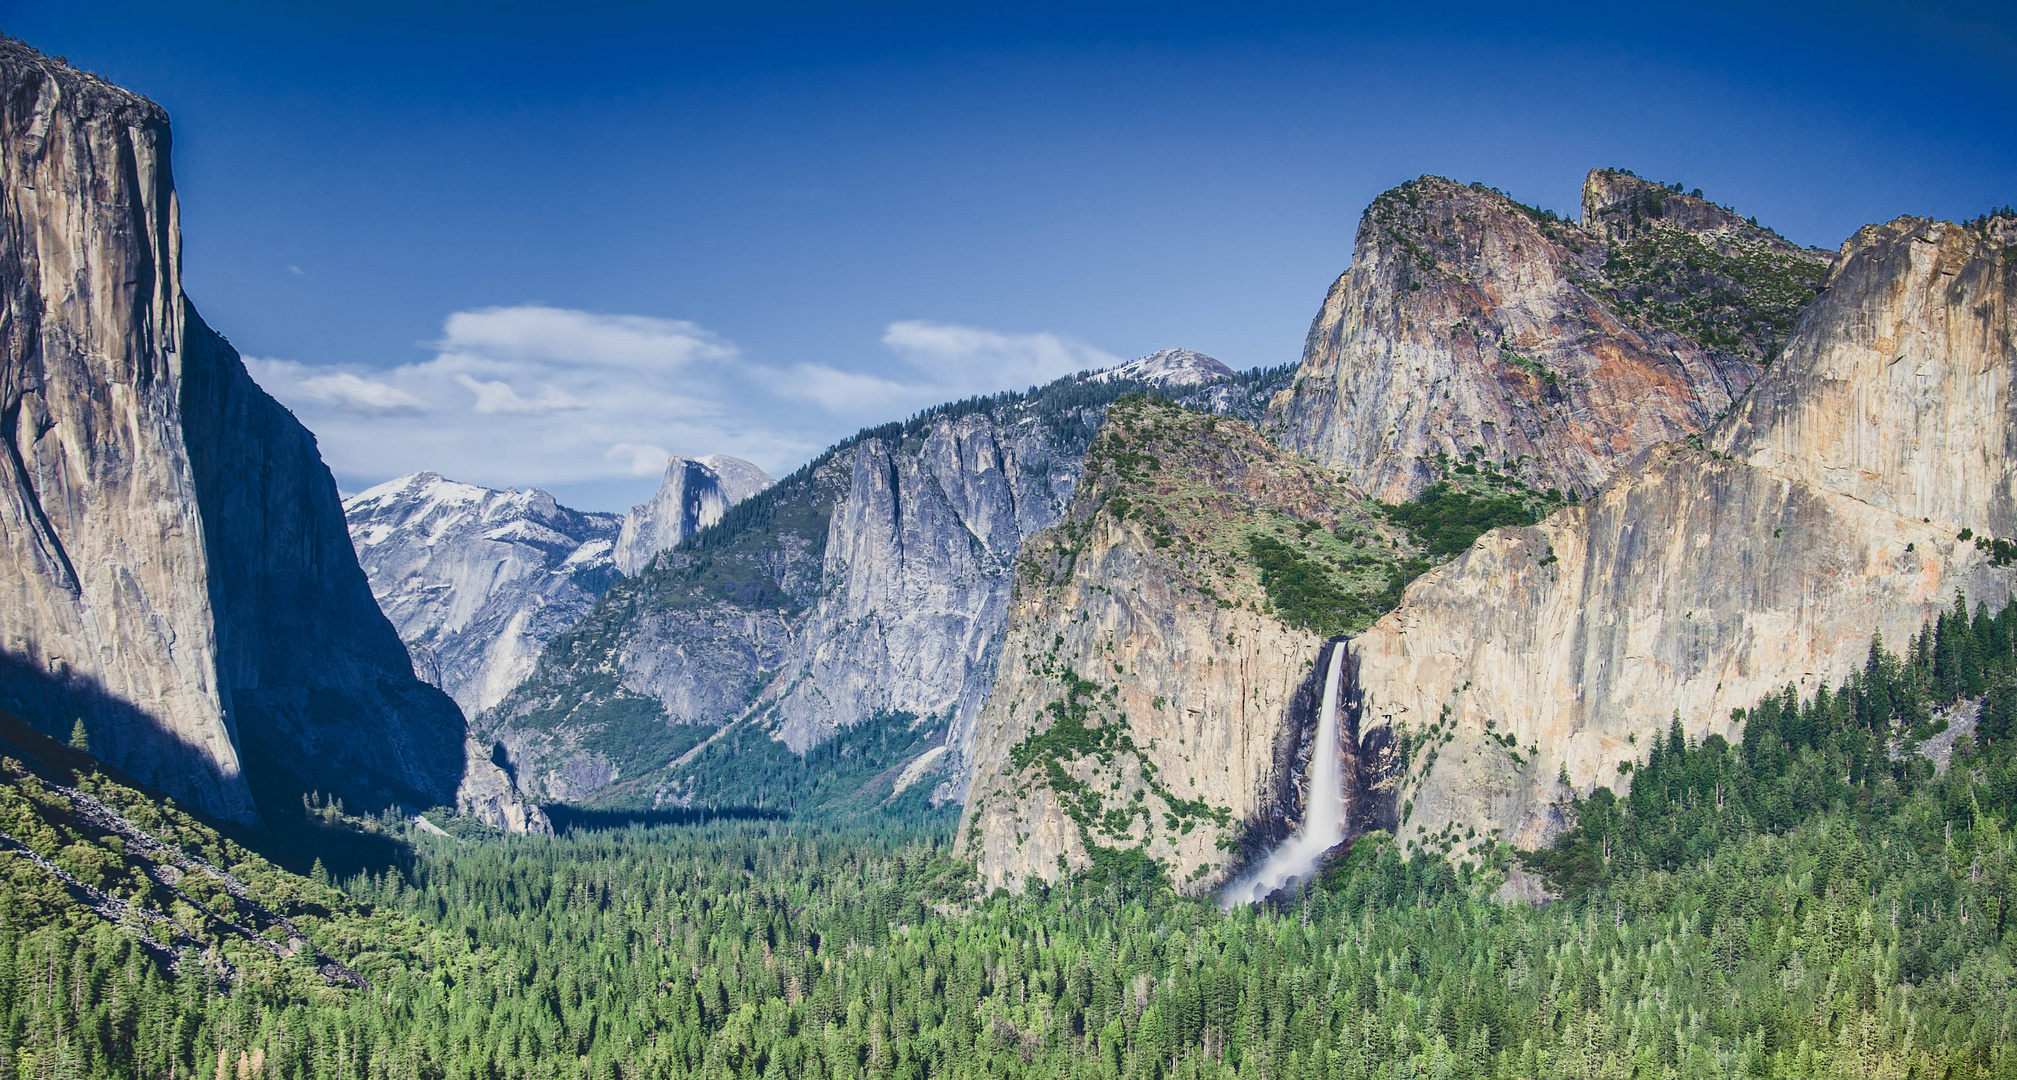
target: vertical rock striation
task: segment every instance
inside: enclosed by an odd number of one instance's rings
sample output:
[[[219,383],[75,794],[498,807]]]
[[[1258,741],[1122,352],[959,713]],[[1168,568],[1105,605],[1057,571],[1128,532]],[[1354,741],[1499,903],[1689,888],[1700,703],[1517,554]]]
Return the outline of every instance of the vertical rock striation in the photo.
[[[64,730],[81,718],[102,754],[143,780],[175,791],[211,812],[246,821],[256,816],[232,727],[195,474],[180,424],[185,311],[180,298],[178,209],[169,169],[169,121],[159,106],[7,41],[0,41],[0,125],[0,198],[4,198],[0,285],[5,290],[0,362],[0,485],[6,602],[0,608],[4,696],[16,712]]]
[[[914,440],[870,436],[854,447],[847,489],[835,506],[820,577],[827,586],[807,614],[802,634],[805,645],[767,696],[779,737],[799,752],[876,711],[955,715],[968,722],[990,681],[992,652],[999,644],[1013,564],[1026,538],[1056,521],[1072,488],[1075,456],[1042,428],[980,412],[928,425]]]
[[[1585,186],[1584,223],[1569,222],[1483,187],[1426,176],[1378,196],[1361,221],[1351,267],[1332,287],[1310,331],[1295,383],[1270,406],[1269,425],[1286,447],[1337,468],[1377,497],[1398,502],[1416,495],[1434,479],[1428,458],[1472,454],[1517,469],[1538,487],[1588,493],[1646,447],[1704,430],[1745,391],[1771,357],[1789,321],[1809,300],[1828,261],[1707,202],[1615,171],[1597,170]]]
[[[971,788],[957,836],[987,885],[1014,888],[1092,866],[1101,854],[1138,851],[1158,861],[1181,891],[1198,894],[1222,885],[1237,866],[1287,835],[1307,804],[1306,771],[1324,678],[1315,666],[1326,637],[1297,618],[1299,591],[1382,592],[1393,553],[1412,549],[1404,534],[1371,515],[1360,492],[1313,464],[1282,453],[1246,424],[1150,402],[1116,404],[1090,454],[1070,512],[1061,524],[1032,540],[1022,559],[994,687],[980,712],[972,742]],[[1353,832],[1385,820],[1378,789],[1381,755],[1345,723]],[[1256,548],[1304,553],[1272,573],[1254,558]]]
[[[63,736],[81,718],[98,753],[136,776],[212,813],[246,822],[310,789],[339,794],[355,806],[451,804],[465,771],[463,722],[452,701],[414,678],[404,647],[376,607],[344,531],[337,492],[308,432],[252,382],[232,347],[202,324],[182,292],[167,118],[155,104],[0,39],[0,283],[0,437],[0,580],[0,701]]]
[[[395,479],[345,500],[343,507],[350,538],[379,605],[405,643],[421,676],[448,693],[469,716],[492,706],[529,673],[544,643],[585,615],[614,575],[612,553],[620,519],[611,514],[584,513],[561,506],[544,490],[502,492],[451,481],[428,471]]]
[[[1906,218],[1862,230],[1845,245],[1824,290],[1771,370],[1702,444],[1661,447],[1626,469],[1598,497],[1529,528],[1490,533],[1459,561],[1416,582],[1401,607],[1354,641],[1365,701],[1363,725],[1392,729],[1415,748],[1403,786],[1411,840],[1452,832],[1502,835],[1526,847],[1548,841],[1561,824],[1552,813],[1564,772],[1578,792],[1622,781],[1618,763],[1637,756],[1636,736],[1661,730],[1676,714],[1692,735],[1737,733],[1733,712],[1792,682],[1805,692],[1837,682],[1866,657],[1874,631],[1900,644],[1957,593],[1995,605],[2010,595],[2010,573],[1962,531],[2005,538],[2016,532],[2017,461],[2011,311],[2017,288],[2010,249],[2017,221],[2000,217],[1975,228]]]
[[[635,575],[648,566],[653,558],[720,519],[727,509],[773,485],[774,479],[749,462],[727,455],[711,455],[696,460],[674,455],[668,462],[661,486],[651,501],[635,507],[623,518],[614,549],[615,566],[626,575]]]
[[[906,782],[928,782],[942,802],[962,798],[973,721],[992,684],[1016,558],[1027,538],[1056,522],[1069,504],[1086,446],[1111,400],[1149,387],[1256,417],[1273,376],[1228,378],[1211,358],[1174,349],[1158,356],[1155,379],[1073,376],[1036,391],[954,403],[848,439],[613,588],[581,625],[555,639],[528,680],[479,723],[510,748],[522,776],[553,798],[661,802],[688,799],[690,773],[719,766],[714,755],[688,756],[695,742],[726,724],[747,725],[799,752],[880,713],[933,717],[949,725],[948,744]]]

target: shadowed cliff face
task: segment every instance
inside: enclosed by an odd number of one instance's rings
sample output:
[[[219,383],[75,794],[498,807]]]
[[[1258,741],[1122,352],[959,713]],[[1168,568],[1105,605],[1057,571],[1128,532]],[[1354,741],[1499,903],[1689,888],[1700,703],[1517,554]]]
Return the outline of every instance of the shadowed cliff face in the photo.
[[[1459,561],[1416,582],[1401,607],[1355,640],[1368,727],[1386,726],[1413,748],[1401,796],[1413,814],[1402,835],[1415,840],[1445,830],[1502,835],[1526,847],[1546,842],[1560,826],[1550,805],[1570,793],[1556,782],[1565,770],[1575,791],[1622,782],[1617,763],[1639,756],[1633,737],[1661,730],[1675,714],[1692,735],[1737,734],[1730,714],[1787,685],[1834,685],[1867,655],[1873,631],[1900,643],[1960,592],[1995,606],[2010,594],[2010,573],[1961,531],[2003,538],[2016,532],[2017,449],[2013,447],[2012,220],[1970,228],[1909,218],[1862,230],[1844,246],[1824,291],[1772,369],[1701,447],[1661,447],[1624,471],[1597,497],[1528,528],[1490,533]]]
[[[1272,403],[1267,424],[1286,447],[1337,468],[1376,497],[1399,502],[1420,493],[1434,478],[1427,459],[1471,453],[1512,468],[1538,487],[1587,493],[1604,483],[1621,464],[1649,446],[1705,430],[1748,388],[1817,284],[1828,261],[1699,198],[1678,194],[1622,173],[1599,169],[1586,187],[1584,225],[1521,205],[1495,191],[1425,176],[1379,196],[1361,222],[1351,268],[1335,282],[1311,329],[1295,384]]]
[[[0,250],[5,309],[0,359],[0,559],[7,598],[0,616],[0,699],[62,736],[81,717],[96,751],[132,774],[214,814],[250,822],[259,802],[319,789],[362,807],[453,802],[465,768],[461,717],[451,701],[414,678],[403,647],[371,599],[343,528],[335,487],[308,432],[251,381],[233,349],[201,323],[183,296],[166,116],[154,104],[0,40],[4,221]]]

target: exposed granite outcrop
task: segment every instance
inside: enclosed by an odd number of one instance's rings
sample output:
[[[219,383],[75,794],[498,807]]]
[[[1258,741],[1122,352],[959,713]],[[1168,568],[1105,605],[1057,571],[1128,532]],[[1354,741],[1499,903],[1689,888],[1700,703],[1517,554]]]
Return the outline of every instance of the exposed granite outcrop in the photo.
[[[1160,350],[1119,366],[1096,373],[1092,378],[1099,382],[1132,381],[1157,390],[1187,389],[1234,378],[1236,373],[1217,359],[1193,350],[1177,348]]]
[[[465,770],[462,718],[450,699],[415,679],[405,649],[377,609],[345,534],[335,486],[308,432],[252,382],[232,347],[202,324],[183,294],[167,115],[153,104],[9,40],[0,40],[0,290],[0,565],[0,702],[62,737],[81,718],[98,753],[127,772],[211,813],[247,822],[311,789],[339,795],[356,807],[452,804]]]
[[[509,746],[521,778],[551,798],[656,803],[686,799],[680,769],[708,767],[685,759],[692,745],[730,723],[746,724],[800,752],[880,712],[951,720],[948,743],[910,782],[929,782],[942,802],[962,798],[973,720],[992,683],[1016,557],[1027,537],[1057,521],[1071,498],[1083,452],[1110,400],[1150,386],[1142,380],[1073,376],[1036,391],[951,404],[845,441],[611,590],[582,623],[550,644],[531,678],[479,723],[486,735]],[[1256,417],[1275,376],[1222,377],[1208,356],[1170,353],[1156,373],[1170,392]]]
[[[620,532],[615,542],[614,563],[627,576],[640,572],[658,555],[720,519],[727,509],[772,485],[776,481],[752,463],[725,454],[693,459],[674,455],[668,462],[661,485],[650,502],[634,507],[622,520]]]
[[[1428,459],[1472,453],[1517,470],[1536,485],[1588,494],[1644,448],[1704,430],[1742,395],[1775,351],[1786,327],[1811,296],[1828,261],[1707,202],[1611,170],[1590,175],[1581,225],[1520,204],[1492,189],[1427,176],[1380,195],[1360,222],[1351,268],[1334,283],[1312,327],[1294,384],[1270,406],[1268,426],[1288,448],[1332,466],[1379,498],[1398,502],[1417,494],[1433,480]]]
[[[0,125],[0,197],[5,200],[0,256],[5,322],[0,324],[0,491],[0,530],[6,566],[0,573],[0,699],[22,716],[64,728],[81,717],[107,760],[214,813],[245,821],[257,816],[231,725],[197,483],[180,425],[184,309],[180,298],[178,209],[169,170],[168,116],[153,103],[41,56],[16,42],[0,40]]]
[[[1077,448],[1059,446],[1048,429],[1013,418],[974,413],[929,425],[913,439],[867,438],[852,451],[847,491],[835,505],[821,579],[828,584],[808,614],[802,633],[806,647],[766,696],[780,738],[800,753],[847,725],[878,711],[971,716],[986,693],[1005,615],[1013,563],[1026,538],[1056,521],[1073,489]]]
[[[1844,246],[1823,294],[1799,325],[1782,358],[1703,444],[1661,447],[1627,469],[1598,497],[1529,528],[1490,533],[1460,560],[1417,581],[1401,607],[1355,640],[1367,728],[1390,727],[1414,748],[1402,797],[1411,811],[1403,837],[1501,835],[1525,847],[1547,842],[1561,825],[1552,805],[1570,792],[1623,781],[1617,763],[1637,757],[1636,738],[1662,729],[1676,714],[1691,735],[1737,734],[1732,712],[1785,685],[1834,685],[1867,655],[1873,631],[1899,644],[1960,592],[1995,606],[2010,595],[2010,573],[1961,531],[2004,538],[2017,533],[2017,459],[2011,314],[2017,283],[2009,246],[2017,221],[1997,218],[1977,228],[1905,218],[1863,229]]]
[[[1383,591],[1385,570],[1412,547],[1408,537],[1371,512],[1362,494],[1314,464],[1287,456],[1243,423],[1145,401],[1116,404],[1091,452],[1066,521],[1032,540],[1022,559],[995,685],[980,713],[972,745],[972,786],[957,837],[987,885],[1014,888],[1092,865],[1096,849],[1139,850],[1159,861],[1181,891],[1196,893],[1221,885],[1242,860],[1286,836],[1308,796],[1303,787],[1323,678],[1316,664],[1325,637],[1291,621],[1292,593],[1268,586],[1252,552],[1256,536],[1307,554],[1299,574],[1323,574],[1341,590]],[[1354,832],[1392,816],[1381,804],[1383,754],[1347,726],[1344,734]]]
[[[612,552],[620,520],[616,515],[579,512],[560,505],[542,489],[497,491],[423,472],[398,478],[345,499],[343,508],[350,537],[378,604],[406,645],[422,678],[446,691],[469,716],[492,706],[528,674],[545,643],[584,615],[614,576]]]

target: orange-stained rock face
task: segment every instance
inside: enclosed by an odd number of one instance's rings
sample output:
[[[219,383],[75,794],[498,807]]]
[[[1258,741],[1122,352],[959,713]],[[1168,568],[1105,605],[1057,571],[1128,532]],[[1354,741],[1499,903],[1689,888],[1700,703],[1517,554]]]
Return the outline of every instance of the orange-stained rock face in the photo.
[[[1908,218],[1862,230],[1846,245],[1825,290],[1778,362],[1701,447],[1663,446],[1623,470],[1603,492],[1532,527],[1489,533],[1461,559],[1416,581],[1400,607],[1354,641],[1365,705],[1361,726],[1423,733],[1449,712],[1433,768],[1418,754],[1400,795],[1413,808],[1402,840],[1438,833],[1448,824],[1533,847],[1553,838],[1564,771],[1576,792],[1623,782],[1617,763],[1638,758],[1647,738],[1677,716],[1692,735],[1739,733],[1731,712],[1791,683],[1806,692],[1838,682],[1867,655],[1873,631],[1898,646],[1960,592],[1995,607],[2011,594],[2012,573],[1961,534],[2017,536],[2017,398],[2011,390],[2014,219],[1971,228]],[[1518,759],[1496,737],[1512,735]]]
[[[1287,447],[1339,469],[1378,497],[1399,502],[1431,482],[1424,458],[1472,453],[1516,467],[1536,487],[1592,492],[1639,450],[1706,429],[1748,388],[1777,346],[1776,325],[1746,308],[1748,294],[1770,292],[1777,310],[1804,303],[1827,260],[1715,206],[1620,173],[1598,170],[1586,185],[1584,224],[1527,208],[1494,191],[1428,176],[1385,193],[1369,208],[1360,226],[1352,267],[1335,283],[1310,331],[1296,384],[1274,400],[1268,423]]]

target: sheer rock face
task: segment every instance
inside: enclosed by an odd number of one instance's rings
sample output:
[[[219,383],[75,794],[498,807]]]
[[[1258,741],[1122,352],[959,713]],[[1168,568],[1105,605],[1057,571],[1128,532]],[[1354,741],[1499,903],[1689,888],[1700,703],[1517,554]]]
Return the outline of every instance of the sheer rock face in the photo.
[[[696,460],[675,455],[669,460],[661,487],[650,502],[635,507],[623,518],[614,549],[615,566],[626,575],[636,575],[658,555],[720,519],[728,508],[771,486],[776,481],[750,462],[727,455],[710,455]]]
[[[616,761],[578,721],[548,722],[580,702],[626,693],[657,703],[666,722],[717,725],[751,716],[798,753],[880,710],[942,716],[976,708],[991,676],[992,648],[998,644],[1012,564],[1024,537],[1057,519],[1077,461],[1060,462],[1047,429],[974,413],[930,423],[913,439],[868,436],[821,460],[768,510],[782,526],[729,552],[670,552],[640,578],[619,583],[601,609],[545,659],[543,669],[484,722],[510,746],[522,776],[537,777],[549,796],[584,799],[667,763]],[[653,802],[679,796],[655,779]],[[607,678],[622,690],[600,688]]]
[[[1256,523],[1276,518],[1294,528],[1381,527],[1364,516],[1362,494],[1315,465],[1286,456],[1246,424],[1170,409],[1117,405],[1087,461],[1086,472],[1065,522],[1033,539],[1022,559],[995,684],[978,717],[969,795],[957,836],[988,886],[1015,889],[1093,865],[1092,847],[1141,850],[1158,860],[1180,891],[1196,894],[1222,885],[1243,858],[1280,840],[1300,815],[1323,675],[1317,669],[1324,638],[1276,618],[1255,567],[1244,558],[1243,539]],[[1360,807],[1360,828],[1376,818],[1378,746],[1362,754],[1357,731],[1346,728],[1349,801]],[[1145,487],[1173,496],[1170,515],[1141,513]],[[1155,458],[1151,473],[1131,475],[1123,460],[1132,453]],[[1076,738],[1052,734],[1076,721],[1097,733]]]
[[[1419,740],[1449,710],[1432,769],[1419,746],[1402,794],[1414,806],[1404,835],[1415,839],[1450,825],[1532,846],[1549,841],[1562,824],[1549,807],[1569,793],[1555,781],[1565,769],[1576,791],[1624,781],[1617,767],[1677,714],[1691,735],[1738,734],[1731,713],[1786,685],[1833,686],[1866,657],[1874,630],[1896,647],[1960,591],[1995,606],[2010,595],[2010,574],[1959,533],[2017,534],[2011,331],[2013,220],[1973,229],[1909,218],[1864,229],[1845,245],[1823,295],[1802,321],[1783,357],[1700,448],[1661,447],[1627,469],[1596,498],[1528,528],[1490,533],[1464,557],[1414,583],[1402,606],[1353,642],[1364,698],[1361,728],[1405,729]],[[1500,739],[1507,735],[1526,763],[1516,762]]]
[[[422,677],[447,692],[469,716],[491,707],[529,673],[544,643],[584,616],[613,574],[612,551],[620,520],[613,514],[584,513],[561,506],[544,490],[499,491],[451,481],[426,471],[396,479],[344,500],[349,535],[380,607],[406,644]]]
[[[1584,226],[1527,208],[1494,191],[1427,176],[1379,196],[1361,221],[1351,268],[1335,282],[1312,327],[1295,383],[1270,406],[1269,425],[1286,447],[1334,467],[1381,499],[1403,502],[1432,481],[1423,458],[1472,453],[1517,468],[1533,485],[1588,493],[1640,450],[1704,430],[1748,388],[1777,343],[1749,309],[1758,295],[1789,293],[1796,312],[1827,261],[1706,202],[1602,169],[1586,185]],[[1697,294],[1724,298],[1699,312],[1690,306]],[[1724,274],[1704,276],[1702,252]],[[1642,233],[1653,238],[1635,249],[1624,246]]]
[[[317,789],[362,806],[453,803],[464,770],[463,723],[452,701],[414,678],[406,652],[372,600],[343,528],[337,492],[308,432],[251,381],[234,350],[204,326],[182,295],[167,116],[152,103],[7,41],[0,41],[1,200],[0,431],[6,444],[0,456],[0,702],[64,735],[82,718],[96,753],[138,777],[216,815],[256,821],[259,802]]]
[[[168,166],[167,114],[152,103],[7,42],[0,42],[5,140],[0,156],[5,218],[0,254],[5,305],[0,376],[0,474],[5,602],[0,608],[6,696],[16,712],[68,729],[71,717],[82,717],[102,757],[217,814],[245,821],[256,817],[230,716],[196,476],[181,429],[184,309],[180,297],[177,203]]]
[[[1788,349],[1782,376],[1763,383],[1732,415],[1713,440],[1717,449],[1750,464],[1909,518],[1931,518],[2006,537],[2017,534],[2017,510],[2012,497],[2011,291],[2013,282],[2011,245],[2017,244],[2017,219],[1997,216],[1978,229],[1911,218],[1862,229],[1843,249],[1856,263],[1835,273],[1805,333]]]
[[[731,533],[706,532],[616,585],[583,624],[551,643],[531,678],[479,723],[508,745],[528,784],[550,775],[576,799],[683,799],[677,768],[602,746],[620,722],[604,705],[619,702],[628,718],[645,702],[657,725],[748,723],[800,752],[882,711],[950,718],[947,744],[911,781],[928,782],[940,803],[963,799],[973,724],[994,680],[1016,558],[1027,538],[1057,521],[1071,500],[1086,445],[1113,395],[1145,385],[1135,378],[1106,383],[1091,376],[1065,379],[1033,397],[954,405],[909,423],[887,425],[842,444],[755,498],[748,518]],[[1207,381],[1172,383],[1175,391],[1212,408],[1258,415],[1264,380],[1215,378],[1218,362],[1192,354],[1163,373]]]
[[[847,491],[835,508],[821,572],[825,587],[804,626],[801,651],[767,697],[776,710],[778,736],[800,753],[840,729],[878,711],[957,716],[952,742],[960,746],[988,687],[1006,613],[1013,563],[1027,537],[1057,521],[1071,492],[1077,461],[1039,425],[1004,424],[983,412],[931,425],[915,448],[882,438],[865,439],[853,451]]]

